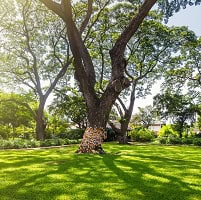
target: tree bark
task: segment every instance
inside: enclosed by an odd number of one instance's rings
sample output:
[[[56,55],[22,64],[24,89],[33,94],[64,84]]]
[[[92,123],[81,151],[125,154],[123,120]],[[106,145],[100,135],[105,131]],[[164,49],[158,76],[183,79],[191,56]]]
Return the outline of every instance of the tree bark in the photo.
[[[102,144],[103,140],[106,138],[105,129],[101,128],[99,128],[87,127],[83,136],[83,138],[78,150],[77,149],[77,153],[94,153],[103,154],[104,152],[104,151],[101,144]]]
[[[45,139],[45,135],[46,123],[44,115],[44,108],[46,100],[44,98],[40,98],[39,106],[36,113],[36,139],[39,140],[43,140]]]
[[[105,138],[106,140],[106,134],[105,130],[108,117],[111,109],[111,105],[108,104],[103,107],[102,107],[100,101],[99,103],[96,107],[92,107],[94,106],[88,108],[88,114],[89,126],[87,127],[83,136],[83,138],[78,150],[77,149],[77,153],[96,153],[103,154],[104,152],[104,150],[102,148],[102,143]]]
[[[118,97],[119,102],[121,105],[124,111],[124,115],[122,115],[123,111],[120,110],[121,113],[120,128],[114,127],[116,126],[112,123],[110,123],[110,125],[112,128],[117,134],[117,139],[120,144],[126,144],[128,143],[127,130],[128,132],[129,123],[131,119],[134,105],[135,101],[135,94],[137,82],[139,80],[133,80],[131,93],[130,98],[130,103],[128,108],[126,108],[126,107],[122,101]]]

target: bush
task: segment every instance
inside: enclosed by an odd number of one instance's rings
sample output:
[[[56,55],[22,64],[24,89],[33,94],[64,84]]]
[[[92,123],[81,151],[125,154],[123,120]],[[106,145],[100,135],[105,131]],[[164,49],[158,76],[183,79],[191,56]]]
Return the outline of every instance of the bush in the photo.
[[[54,139],[47,139],[43,141],[40,142],[40,146],[43,147],[56,146],[60,146],[65,144],[65,140],[58,138]]]
[[[195,146],[201,146],[201,138],[194,138],[193,143]]]
[[[158,139],[161,145],[162,144],[166,144],[167,142],[167,137],[159,137]]]
[[[115,141],[116,139],[116,135],[115,131],[114,131],[110,128],[108,128],[106,129],[107,133],[107,138],[104,140],[107,142],[111,141]]]
[[[178,137],[170,136],[169,136],[167,140],[167,143],[170,144],[182,144],[182,139]]]
[[[67,138],[68,139],[73,140],[77,140],[82,138],[84,133],[84,130],[82,129],[71,129],[69,130],[65,133],[60,133],[58,136],[63,139]]]
[[[193,140],[195,140],[191,137],[189,138],[184,138],[182,139],[182,143],[185,144],[190,145],[188,144],[193,144]]]
[[[167,137],[159,137],[158,139],[161,145],[162,144],[183,144],[190,145],[192,144],[196,146],[201,146],[201,138],[192,137],[186,138],[182,138],[171,136]]]
[[[56,146],[60,146],[66,144],[64,145],[73,144],[77,144],[81,142],[80,138],[79,140],[59,139],[61,138],[53,139],[47,139],[43,141],[39,141],[32,139],[33,140],[28,140],[16,138],[17,139],[9,140],[0,140],[0,149],[11,149],[28,148],[43,147]]]
[[[173,129],[171,125],[166,125],[162,127],[158,133],[158,137],[166,137],[173,136],[177,137],[178,135],[179,134],[175,131]]]
[[[149,142],[153,140],[154,138],[154,132],[147,129],[143,127],[139,126],[135,127],[132,131],[129,132],[130,137],[131,135],[132,140],[139,142]]]
[[[0,140],[0,149],[7,149],[12,148],[12,145],[11,145],[9,140]]]
[[[16,139],[4,140],[0,140],[0,149],[12,149],[27,148],[38,147],[40,146],[40,142],[35,140],[27,140],[23,139],[17,138]]]
[[[197,133],[195,135],[196,138],[201,138],[201,132]]]

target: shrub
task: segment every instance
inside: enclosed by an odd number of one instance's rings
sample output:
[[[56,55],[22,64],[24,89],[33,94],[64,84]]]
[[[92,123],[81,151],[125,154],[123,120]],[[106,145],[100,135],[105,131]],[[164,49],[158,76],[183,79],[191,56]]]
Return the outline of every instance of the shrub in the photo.
[[[47,139],[43,141],[39,141],[32,139],[33,140],[28,140],[16,138],[17,139],[9,140],[0,140],[0,149],[11,149],[28,148],[43,147],[56,146],[60,146],[66,144],[66,145],[71,144],[76,144],[80,143],[81,140],[73,140],[57,138],[58,139]]]
[[[153,140],[154,136],[154,132],[147,129],[143,127],[139,126],[135,127],[132,131],[129,132],[130,137],[131,135],[132,140],[139,142],[149,142]]]
[[[194,138],[193,143],[193,144],[197,146],[201,146],[201,138]]]
[[[193,144],[193,140],[195,140],[191,137],[189,138],[183,138],[182,141],[183,144],[188,144],[186,145],[190,144]]]
[[[201,138],[201,132],[197,133],[195,135],[196,138]]]
[[[27,148],[28,146],[26,140],[21,139],[17,138],[13,140],[13,148],[18,149],[23,148]]]
[[[158,133],[158,137],[165,137],[174,136],[178,136],[178,133],[175,131],[173,129],[171,125],[166,125],[162,127]]]
[[[81,139],[77,139],[79,140],[69,140],[69,144],[77,144],[81,142]]]
[[[106,129],[107,133],[107,138],[104,140],[108,142],[111,141],[115,141],[116,139],[116,135],[115,131],[114,131],[110,128],[108,128]]]
[[[182,144],[182,139],[178,137],[173,136],[169,136],[167,139],[167,143],[170,144]]]
[[[0,149],[7,149],[12,148],[12,145],[11,145],[9,140],[0,140]]]
[[[60,146],[65,144],[65,140],[58,138],[54,139],[47,139],[43,141],[40,142],[40,146],[43,147],[56,146]]]
[[[17,138],[13,139],[7,140],[0,140],[0,149],[13,149],[11,148],[15,149],[24,148],[39,147],[40,146],[40,142],[35,140],[28,140]]]
[[[71,129],[69,130],[65,133],[60,133],[58,136],[63,139],[67,138],[71,140],[77,140],[82,138],[84,133],[84,130],[82,129]]]
[[[161,145],[162,144],[166,144],[167,142],[167,137],[159,137],[158,139]]]

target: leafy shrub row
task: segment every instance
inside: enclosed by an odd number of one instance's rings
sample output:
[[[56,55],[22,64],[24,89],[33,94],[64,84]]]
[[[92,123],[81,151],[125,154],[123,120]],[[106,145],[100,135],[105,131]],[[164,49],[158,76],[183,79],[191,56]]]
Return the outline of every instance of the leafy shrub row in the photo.
[[[57,138],[59,139],[47,139],[43,141],[32,140],[28,140],[17,138],[16,139],[8,140],[0,140],[0,149],[13,149],[28,148],[43,147],[54,146],[58,146],[72,144],[76,144],[80,143],[80,140],[75,140],[63,139]]]
[[[133,130],[129,132],[129,136],[131,136],[131,138],[133,141],[140,142],[149,142],[153,140],[154,138],[154,132],[147,129],[141,126],[137,126],[133,128]]]
[[[163,144],[183,144],[190,145],[201,146],[201,138],[192,137],[188,138],[182,138],[170,136],[168,137],[160,137],[158,138],[160,143]]]
[[[82,129],[71,129],[69,130],[68,130],[65,132],[59,134],[58,137],[64,139],[75,140],[82,139],[84,132],[84,130]]]

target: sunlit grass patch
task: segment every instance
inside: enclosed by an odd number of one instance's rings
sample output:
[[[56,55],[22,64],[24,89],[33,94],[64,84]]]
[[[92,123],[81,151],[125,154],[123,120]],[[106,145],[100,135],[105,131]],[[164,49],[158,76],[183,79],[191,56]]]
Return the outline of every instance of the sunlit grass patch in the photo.
[[[76,146],[54,149],[20,150],[4,150],[0,151],[0,199],[3,200],[59,200],[93,200],[97,199],[104,200],[132,200],[130,199],[141,200],[201,200],[201,148],[197,147],[179,146],[141,145],[120,145],[113,143],[111,144],[104,144],[103,146],[107,154],[102,155],[80,154],[75,154]]]

